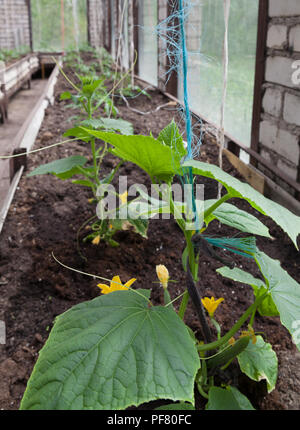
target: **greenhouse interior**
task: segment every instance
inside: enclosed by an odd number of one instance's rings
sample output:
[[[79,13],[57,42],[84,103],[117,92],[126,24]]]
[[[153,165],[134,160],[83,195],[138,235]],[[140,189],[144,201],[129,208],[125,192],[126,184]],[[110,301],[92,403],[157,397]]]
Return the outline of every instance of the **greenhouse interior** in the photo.
[[[147,424],[188,425],[204,417],[196,410],[300,410],[300,0],[54,0],[0,0],[0,412],[28,410],[107,410],[103,424],[118,424],[143,428]]]

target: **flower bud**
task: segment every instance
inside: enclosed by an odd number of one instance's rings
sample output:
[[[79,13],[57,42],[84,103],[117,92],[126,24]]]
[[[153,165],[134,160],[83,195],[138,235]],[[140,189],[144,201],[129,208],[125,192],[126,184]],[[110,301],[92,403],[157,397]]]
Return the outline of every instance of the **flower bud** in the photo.
[[[165,289],[168,287],[169,273],[167,268],[163,265],[158,265],[157,264],[156,269],[157,276],[163,287]]]

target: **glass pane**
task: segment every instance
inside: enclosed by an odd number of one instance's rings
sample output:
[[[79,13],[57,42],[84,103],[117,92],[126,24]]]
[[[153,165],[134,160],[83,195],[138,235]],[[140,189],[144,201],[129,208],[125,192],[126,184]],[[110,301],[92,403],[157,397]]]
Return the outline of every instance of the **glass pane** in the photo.
[[[33,42],[34,51],[62,51],[62,45],[61,9],[61,0],[31,0],[32,16]],[[86,0],[64,0],[64,50],[73,50],[87,45],[87,21]]]
[[[188,73],[188,79],[190,103],[192,109],[209,122],[219,126],[220,122],[220,114],[223,85],[223,68],[222,64],[224,32],[224,13],[223,0],[195,0],[193,9],[188,18],[186,27],[189,62]],[[258,0],[231,0],[228,43],[229,47],[229,59],[227,92],[225,108],[225,132],[246,145],[250,146],[255,66],[258,13]],[[183,100],[182,82],[180,78],[179,83],[179,99]]]
[[[157,0],[139,0],[139,47],[138,58],[139,76],[143,79],[154,85],[157,85],[157,35],[155,31],[155,28],[157,24]]]

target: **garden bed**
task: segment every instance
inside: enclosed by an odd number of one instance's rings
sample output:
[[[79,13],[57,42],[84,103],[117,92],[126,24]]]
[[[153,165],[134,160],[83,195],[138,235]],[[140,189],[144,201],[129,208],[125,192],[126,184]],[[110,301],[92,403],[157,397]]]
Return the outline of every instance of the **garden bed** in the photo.
[[[182,233],[173,221],[159,219],[150,221],[147,240],[130,230],[117,233],[115,237],[120,247],[113,248],[100,241],[99,245],[81,242],[87,230],[81,231],[78,250],[77,231],[84,222],[95,213],[95,207],[87,201],[91,196],[89,190],[83,187],[79,189],[69,181],[61,181],[51,176],[39,176],[28,178],[24,175],[21,180],[0,238],[0,319],[6,322],[6,345],[0,345],[0,409],[18,409],[28,379],[39,353],[49,334],[54,318],[75,304],[97,297],[100,292],[97,280],[64,268],[53,259],[52,254],[64,264],[79,270],[108,278],[118,275],[124,282],[134,277],[138,279],[134,285],[140,288],[151,288],[153,301],[157,304],[162,303],[163,294],[156,281],[155,265],[164,264],[169,270],[171,279],[179,282],[170,284],[170,294],[173,299],[185,290],[185,274],[182,268],[181,259],[184,243]],[[277,354],[279,362],[279,373],[276,389],[267,395],[265,380],[257,383],[240,373],[234,363],[223,376],[225,382],[230,382],[246,395],[256,409],[300,409],[300,355],[293,343],[289,334],[277,317],[261,317],[257,315],[254,331],[262,332]],[[252,301],[253,295],[251,287],[235,283],[218,275],[215,270],[223,265],[203,255],[199,269],[203,295],[221,297],[225,299],[216,312],[216,317],[224,332],[230,328]],[[284,269],[300,283],[299,255],[292,242],[273,221],[262,216],[243,201],[236,200],[236,204],[261,219],[269,228],[273,239],[257,238],[257,246],[271,257],[280,260]],[[55,90],[55,103],[47,109],[44,121],[37,138],[35,148],[61,141],[63,132],[72,125],[67,119],[75,113],[65,108],[66,102],[59,99],[60,94],[71,88],[60,75]],[[130,110],[120,100],[118,107],[121,119],[132,122],[135,134],[156,135],[174,118],[180,126],[182,122],[176,106],[168,106],[150,115],[140,115]],[[41,164],[66,156],[82,154],[90,159],[90,150],[81,142],[72,142],[28,156],[28,171]],[[158,90],[147,88],[151,98],[141,95],[129,101],[130,105],[139,111],[148,111],[169,102]],[[148,178],[137,166],[127,163],[120,168],[119,174],[128,176],[128,186],[135,183],[151,184]],[[200,159],[217,165],[218,148],[206,137],[201,148]],[[236,234],[236,230],[223,226],[221,231],[218,222],[214,220],[209,227],[209,234],[227,236]],[[235,256],[230,256],[238,265],[258,277],[257,266],[250,260]],[[193,308],[190,304],[185,321],[201,338],[200,326]],[[216,198],[217,182],[205,179],[205,198]],[[108,155],[103,162],[103,174],[107,173],[119,161]],[[242,179],[225,158],[223,170]],[[196,401],[201,408],[201,397]]]

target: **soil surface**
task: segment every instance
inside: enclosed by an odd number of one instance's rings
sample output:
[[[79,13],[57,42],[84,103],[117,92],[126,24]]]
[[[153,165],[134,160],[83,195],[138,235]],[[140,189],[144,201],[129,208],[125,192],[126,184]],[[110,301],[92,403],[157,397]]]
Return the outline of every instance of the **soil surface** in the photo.
[[[151,288],[153,300],[156,304],[162,303],[162,292],[156,282],[155,266],[163,263],[169,270],[171,279],[179,281],[170,285],[170,294],[173,299],[185,290],[185,275],[181,263],[181,255],[184,248],[184,239],[174,220],[150,220],[147,239],[130,230],[119,232],[114,236],[120,245],[114,248],[100,242],[98,246],[81,241],[88,230],[81,231],[77,242],[77,233],[81,225],[95,213],[95,207],[87,201],[91,196],[89,189],[49,176],[38,176],[30,178],[23,175],[13,201],[0,238],[0,319],[6,323],[6,345],[0,345],[0,409],[17,411],[28,380],[41,348],[47,339],[55,317],[79,302],[91,299],[100,294],[96,279],[64,268],[53,259],[52,253],[65,265],[86,272],[110,278],[118,274],[124,282],[133,277],[137,278],[135,285],[139,288]],[[278,381],[275,389],[268,395],[265,381],[255,382],[239,372],[237,364],[233,363],[222,377],[224,382],[229,382],[238,387],[247,396],[257,410],[294,410],[300,408],[300,354],[296,349],[289,334],[277,317],[261,317],[257,315],[254,326],[255,331],[262,332],[277,354],[279,365]],[[222,264],[203,255],[200,266],[201,291],[204,296],[224,297],[224,301],[219,307],[215,314],[224,334],[253,301],[252,288],[223,278],[215,272]],[[257,246],[270,256],[280,260],[283,268],[300,283],[299,254],[290,240],[272,220],[259,214],[246,202],[235,200],[237,205],[255,215],[268,226],[273,239],[257,238]],[[55,87],[55,103],[47,109],[45,118],[36,141],[35,149],[61,141],[63,132],[73,124],[68,119],[77,112],[66,108],[67,101],[60,101],[59,97],[62,92],[71,88],[61,75]],[[120,117],[133,123],[135,133],[148,135],[151,131],[155,137],[174,117],[183,132],[183,123],[177,106],[171,105],[160,109],[150,115],[141,115],[129,109],[122,100],[116,99]],[[82,154],[91,159],[89,148],[81,142],[72,142],[35,153],[28,157],[28,171],[44,163],[66,156]],[[157,90],[146,88],[152,99],[142,95],[129,100],[130,106],[143,112],[153,110],[170,101]],[[127,163],[121,167],[119,174],[128,176],[128,185],[139,183],[150,185],[147,175],[134,165]],[[204,161],[217,164],[218,149],[208,136],[204,137],[199,157]],[[234,261],[237,266],[249,271],[255,276],[259,276],[257,266],[250,260],[232,254],[226,256]],[[202,338],[200,326],[191,303],[186,314],[186,322],[196,333],[197,337]],[[235,235],[237,231],[225,226],[220,229],[219,223],[215,221],[209,225],[208,234],[226,236]],[[217,182],[204,179],[205,189],[205,199],[217,197]],[[103,163],[103,176],[119,161],[108,154]],[[242,179],[225,158],[223,168],[232,175]],[[202,399],[197,397],[198,408],[203,406]]]

